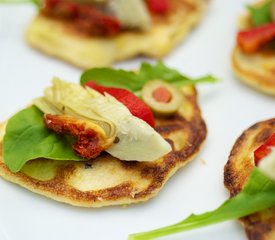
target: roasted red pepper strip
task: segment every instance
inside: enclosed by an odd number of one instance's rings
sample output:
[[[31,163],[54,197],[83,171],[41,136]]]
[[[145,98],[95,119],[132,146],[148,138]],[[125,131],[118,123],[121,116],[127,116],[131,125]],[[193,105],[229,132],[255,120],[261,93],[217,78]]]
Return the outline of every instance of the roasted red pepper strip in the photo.
[[[161,14],[167,13],[169,9],[169,0],[147,0],[147,5],[149,9],[152,13]]]
[[[127,107],[132,114],[137,117],[148,123],[151,127],[155,127],[155,122],[153,114],[150,108],[141,100],[131,92],[125,89],[110,87],[101,86],[96,83],[93,81],[89,81],[84,85],[90,87],[99,92],[102,94],[105,92],[111,95]]]
[[[237,36],[237,43],[238,45],[244,52],[249,53],[253,53],[255,52],[261,47],[267,43],[275,39],[275,23],[270,23],[248,30],[240,31]]]
[[[271,152],[271,147],[275,147],[275,133],[273,133],[270,138],[269,138],[258,148],[254,151],[254,157],[255,165],[258,165],[261,159],[262,159],[266,156]]]

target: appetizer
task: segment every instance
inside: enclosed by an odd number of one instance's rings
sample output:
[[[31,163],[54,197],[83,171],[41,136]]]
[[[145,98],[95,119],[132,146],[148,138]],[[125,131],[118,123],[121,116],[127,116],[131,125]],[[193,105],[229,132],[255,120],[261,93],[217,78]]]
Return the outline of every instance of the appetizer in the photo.
[[[26,39],[30,45],[46,54],[53,56],[85,69],[93,67],[104,66],[139,55],[143,55],[156,58],[161,58],[170,52],[174,47],[178,45],[181,41],[200,20],[206,8],[208,0],[84,0],[42,0],[42,4],[39,7],[39,12],[28,28],[26,34]]]
[[[224,182],[231,194],[231,198],[227,200],[220,206],[216,209],[199,215],[192,214],[187,218],[175,224],[146,232],[138,233],[129,235],[129,240],[141,240],[152,239],[209,225],[240,218],[245,228],[249,240],[270,240],[275,239],[275,118],[257,123],[246,130],[238,139],[234,145],[224,169]]]
[[[275,182],[275,120],[274,118],[256,124],[246,130],[239,138],[234,145],[224,170],[224,182],[232,197],[238,194],[242,190],[250,175],[255,165]],[[275,239],[275,200],[273,203],[273,207],[267,208],[263,210],[245,217],[241,218],[241,222],[243,223],[248,239],[253,240],[259,239],[264,240]],[[275,197],[275,192],[270,192],[274,195]]]
[[[154,65],[143,63],[138,72],[106,68],[96,68],[88,70],[82,74],[80,84],[67,82],[57,78],[52,79],[52,85],[45,89],[44,95],[33,100],[31,105],[18,112],[1,126],[0,175],[5,179],[20,185],[32,191],[59,201],[82,207],[99,207],[111,205],[129,204],[148,200],[158,193],[165,183],[179,168],[190,162],[199,151],[206,136],[206,127],[196,99],[197,95],[195,88],[191,85],[200,82],[214,82],[214,78],[210,76],[203,77],[196,80],[192,80],[159,62]],[[162,104],[162,110],[157,106]]]
[[[255,89],[270,95],[275,95],[275,47],[274,43],[275,39],[275,1],[271,0],[266,0],[262,1],[258,1],[256,5],[248,6],[248,12],[240,18],[240,30],[237,35],[236,40],[236,45],[232,54],[232,64],[233,70],[238,78],[242,81]]]

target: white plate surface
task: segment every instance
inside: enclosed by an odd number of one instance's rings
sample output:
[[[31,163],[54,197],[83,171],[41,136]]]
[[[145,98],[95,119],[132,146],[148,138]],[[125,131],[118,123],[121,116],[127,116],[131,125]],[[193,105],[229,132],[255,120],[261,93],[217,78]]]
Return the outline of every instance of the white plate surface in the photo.
[[[129,233],[143,231],[178,222],[193,212],[198,213],[213,209],[222,203],[229,195],[223,184],[223,169],[233,143],[242,131],[258,121],[274,117],[274,98],[263,95],[245,86],[237,81],[230,70],[230,52],[234,44],[235,38],[237,16],[243,12],[245,5],[248,1],[240,0],[212,0],[207,15],[203,21],[182,44],[171,55],[164,59],[165,63],[191,76],[198,76],[211,73],[219,77],[222,81],[218,84],[199,87],[199,99],[202,111],[208,127],[208,137],[203,150],[192,163],[179,171],[172,177],[157,197],[145,203],[133,205],[126,207],[110,207],[99,209],[82,209],[62,204],[32,193],[18,186],[0,179],[0,240],[57,240],[64,239],[68,240],[79,239],[126,240]],[[49,58],[29,48],[24,40],[24,32],[28,24],[36,12],[35,7],[28,5],[0,5],[0,122],[4,120],[29,103],[31,99],[42,94],[43,89],[48,86],[52,77],[56,76],[78,83],[81,71],[57,60]],[[221,224],[169,237],[162,239],[169,239],[242,240],[246,238],[242,228],[236,220]],[[138,67],[142,58],[118,64],[117,66],[129,69]]]

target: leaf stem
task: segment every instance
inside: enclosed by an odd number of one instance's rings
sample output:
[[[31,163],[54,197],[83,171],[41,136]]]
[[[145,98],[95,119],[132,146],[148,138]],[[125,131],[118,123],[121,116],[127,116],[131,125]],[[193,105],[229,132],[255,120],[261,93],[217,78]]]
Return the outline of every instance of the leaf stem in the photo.
[[[271,180],[265,176],[255,167],[247,184],[241,192],[236,196],[226,201],[219,207],[215,210],[198,215],[193,214],[184,220],[175,224],[150,231],[141,233],[131,234],[128,239],[131,240],[141,240],[154,239],[160,237],[201,227],[230,220],[239,218],[271,207],[275,205],[275,182]]]

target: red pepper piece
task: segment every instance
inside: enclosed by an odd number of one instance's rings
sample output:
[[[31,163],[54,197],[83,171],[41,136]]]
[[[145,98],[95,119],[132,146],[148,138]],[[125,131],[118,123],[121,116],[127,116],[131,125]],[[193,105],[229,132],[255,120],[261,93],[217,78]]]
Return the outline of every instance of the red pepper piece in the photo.
[[[93,81],[89,81],[84,85],[90,87],[99,92],[102,94],[105,92],[111,95],[127,107],[132,114],[137,117],[148,123],[151,127],[155,128],[155,122],[153,114],[150,108],[141,100],[131,92],[125,89],[110,87],[101,86],[96,83]]]
[[[149,9],[152,13],[161,14],[167,13],[169,9],[169,0],[147,0],[147,4]]]
[[[273,133],[270,138],[269,138],[258,148],[254,151],[254,157],[255,165],[257,166],[259,164],[260,160],[267,156],[271,151],[271,147],[275,147],[275,133]]]
[[[237,43],[242,50],[247,53],[253,53],[255,52],[261,47],[267,43],[275,39],[275,23],[269,23],[249,30],[241,31],[238,33],[237,38]]]

